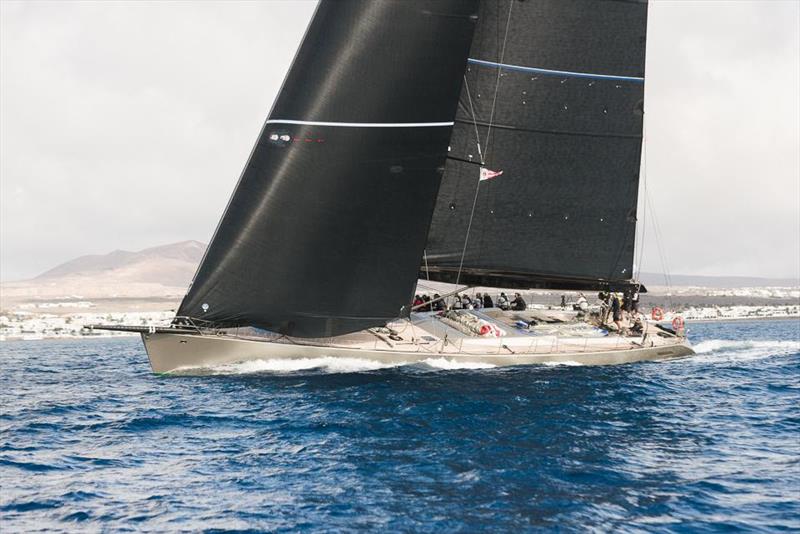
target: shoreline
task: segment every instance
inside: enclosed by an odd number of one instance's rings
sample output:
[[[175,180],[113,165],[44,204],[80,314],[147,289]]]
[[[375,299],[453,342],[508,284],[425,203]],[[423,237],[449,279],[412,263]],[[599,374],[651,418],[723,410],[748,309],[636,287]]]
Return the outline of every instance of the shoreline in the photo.
[[[777,317],[744,317],[696,319],[683,319],[687,323],[701,323],[724,322],[733,322],[756,321],[800,321],[800,316],[779,316]],[[670,321],[661,321],[665,323]]]

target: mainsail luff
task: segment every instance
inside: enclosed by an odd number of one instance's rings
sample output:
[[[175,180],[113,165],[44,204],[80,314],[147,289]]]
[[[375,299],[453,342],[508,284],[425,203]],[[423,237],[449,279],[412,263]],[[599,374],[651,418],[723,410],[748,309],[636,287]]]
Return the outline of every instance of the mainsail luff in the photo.
[[[306,337],[332,336],[380,325],[402,314],[410,299],[440,181],[474,26],[477,0],[388,0],[379,2],[322,0],[256,145],[190,289],[179,308],[178,316],[199,319],[221,326],[250,325]]]
[[[631,281],[642,132],[647,3],[613,0],[483,0],[450,146],[450,156],[439,193],[426,248],[427,264],[421,275],[436,280],[474,285],[576,289],[623,286]],[[479,163],[504,175],[478,184]]]

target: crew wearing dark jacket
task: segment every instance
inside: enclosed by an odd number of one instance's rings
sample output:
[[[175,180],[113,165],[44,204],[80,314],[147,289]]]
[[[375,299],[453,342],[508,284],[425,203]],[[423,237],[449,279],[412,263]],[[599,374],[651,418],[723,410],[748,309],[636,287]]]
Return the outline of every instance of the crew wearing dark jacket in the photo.
[[[515,293],[515,297],[511,304],[512,306],[512,310],[517,311],[523,311],[527,309],[527,305],[519,293]]]
[[[485,293],[483,297],[483,307],[486,308],[493,308],[494,306],[492,299],[488,293]]]
[[[621,318],[622,314],[622,308],[619,297],[615,294],[611,294],[611,309],[613,321],[617,327],[617,331],[621,336],[622,332]]]

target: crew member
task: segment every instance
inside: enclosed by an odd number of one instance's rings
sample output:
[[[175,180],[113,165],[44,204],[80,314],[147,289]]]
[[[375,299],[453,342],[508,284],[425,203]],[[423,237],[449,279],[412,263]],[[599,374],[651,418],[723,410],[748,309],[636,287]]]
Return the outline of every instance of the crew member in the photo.
[[[638,316],[639,312],[639,293],[638,288],[633,291],[631,302],[631,311],[634,316]]]
[[[515,293],[515,297],[512,303],[512,309],[515,311],[523,311],[527,309],[527,303],[523,299],[519,293]]]
[[[633,308],[632,299],[632,289],[629,288],[625,290],[623,295],[622,308],[623,312],[631,313]]]
[[[579,293],[579,296],[576,303],[575,308],[575,309],[579,311],[585,312],[587,311],[589,307],[588,302],[583,293]]]
[[[430,296],[426,294],[425,293],[422,297],[423,303],[426,305],[421,309],[424,311],[430,311],[432,310],[430,302],[431,300]]]
[[[505,293],[501,292],[497,302],[499,308],[504,311],[509,309],[509,301]]]
[[[613,321],[617,327],[617,331],[621,336],[622,332],[621,319],[622,313],[620,300],[617,294],[615,292],[611,298],[611,309]]]
[[[600,302],[601,311],[600,318],[600,326],[605,325],[608,319],[610,308],[610,297],[609,293],[601,290],[598,294],[598,299]]]

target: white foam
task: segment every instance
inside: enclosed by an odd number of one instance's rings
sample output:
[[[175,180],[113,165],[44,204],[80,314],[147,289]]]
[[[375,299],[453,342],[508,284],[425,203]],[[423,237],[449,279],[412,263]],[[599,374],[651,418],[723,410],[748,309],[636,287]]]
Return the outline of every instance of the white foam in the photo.
[[[456,480],[460,483],[472,483],[477,482],[481,479],[479,470],[469,470],[471,471],[462,472],[456,476]]]
[[[429,358],[421,362],[433,368],[445,370],[470,369],[484,369],[495,368],[496,365],[480,362],[459,361],[448,359],[443,357],[441,358]]]
[[[310,370],[317,370],[329,373],[340,373],[363,372],[403,366],[412,362],[385,363],[374,360],[325,356],[327,357],[288,359],[262,359],[209,367],[204,369],[205,373],[228,375],[263,373],[275,373],[279,374]],[[776,356],[785,356],[800,353],[800,341],[787,340],[744,341],[716,339],[703,341],[692,347],[698,355],[689,360],[701,362],[756,360]],[[475,361],[462,361],[441,357],[424,359],[421,363],[432,369],[445,370],[470,370],[489,369],[497,367],[493,364]],[[543,362],[543,365],[551,367],[562,366],[580,366],[584,364],[573,361],[559,361],[555,362]],[[189,369],[180,369],[178,373]]]
[[[698,355],[694,360],[704,361],[715,360],[756,360],[776,356],[785,356],[800,353],[800,341],[788,340],[765,340],[761,341],[741,340],[731,340],[716,339],[703,341],[692,347]]]
[[[566,361],[561,361],[543,362],[543,365],[548,366],[583,366],[584,364],[574,361],[568,360],[564,360]]]
[[[307,370],[318,369],[326,372],[335,373],[362,372],[394,367],[405,364],[403,363],[394,363],[388,364],[373,360],[354,358],[328,357],[318,357],[316,358],[282,359],[262,359],[211,367],[207,369],[215,374],[245,374],[270,372],[275,373],[288,373]]]

